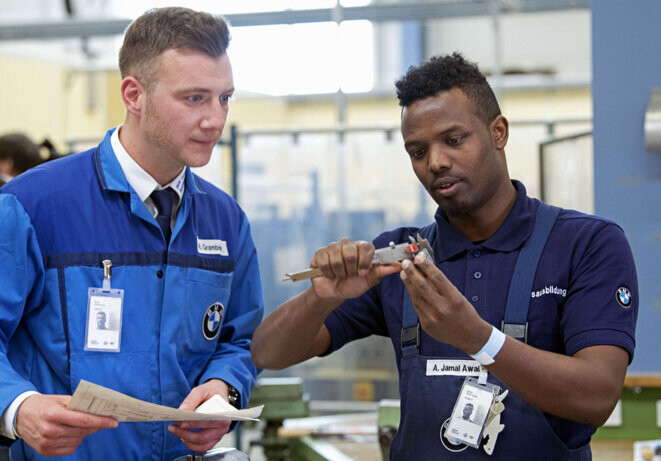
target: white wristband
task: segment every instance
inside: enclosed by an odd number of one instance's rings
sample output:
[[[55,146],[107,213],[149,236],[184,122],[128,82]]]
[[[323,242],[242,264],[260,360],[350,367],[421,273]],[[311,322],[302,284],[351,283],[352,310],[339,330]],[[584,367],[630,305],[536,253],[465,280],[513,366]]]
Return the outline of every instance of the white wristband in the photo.
[[[485,345],[475,354],[471,354],[471,357],[479,363],[484,366],[494,363],[494,358],[501,349],[506,339],[506,335],[495,327],[492,327],[491,335]]]

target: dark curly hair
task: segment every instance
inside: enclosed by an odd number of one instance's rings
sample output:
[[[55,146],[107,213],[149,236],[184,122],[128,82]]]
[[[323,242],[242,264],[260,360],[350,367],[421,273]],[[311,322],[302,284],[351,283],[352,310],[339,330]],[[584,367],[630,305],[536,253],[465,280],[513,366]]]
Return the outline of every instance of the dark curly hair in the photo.
[[[450,55],[434,57],[418,66],[411,66],[403,77],[395,83],[400,107],[406,107],[418,100],[455,88],[460,89],[467,97],[472,104],[476,115],[488,126],[495,117],[501,114],[500,108],[492,89],[476,64],[466,60],[461,53],[455,52]]]

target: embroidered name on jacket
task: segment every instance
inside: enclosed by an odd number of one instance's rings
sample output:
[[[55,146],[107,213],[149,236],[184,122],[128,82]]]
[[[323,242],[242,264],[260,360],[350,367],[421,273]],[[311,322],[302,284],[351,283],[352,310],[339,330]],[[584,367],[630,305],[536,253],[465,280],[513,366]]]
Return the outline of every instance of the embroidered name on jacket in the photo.
[[[545,295],[552,294],[560,295],[565,298],[567,290],[556,286],[550,285],[540,290],[534,291],[531,292],[531,298],[537,298]]]
[[[198,237],[197,242],[198,252],[201,254],[215,254],[223,256],[228,256],[228,250],[226,241],[221,240],[199,239]]]

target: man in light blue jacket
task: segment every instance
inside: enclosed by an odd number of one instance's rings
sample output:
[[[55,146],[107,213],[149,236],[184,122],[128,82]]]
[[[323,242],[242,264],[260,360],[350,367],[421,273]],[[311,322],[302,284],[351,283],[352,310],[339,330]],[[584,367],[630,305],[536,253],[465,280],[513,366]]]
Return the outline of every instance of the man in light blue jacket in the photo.
[[[35,459],[51,456],[101,460],[169,460],[187,453],[208,451],[230,428],[230,422],[118,423],[113,419],[67,410],[66,405],[81,378],[146,401],[191,411],[217,393],[240,409],[246,405],[257,375],[248,353],[252,336],[263,315],[263,304],[256,252],[245,213],[230,196],[193,174],[189,168],[205,165],[221,136],[234,88],[231,66],[226,51],[230,36],[224,19],[182,8],[166,8],[148,11],[128,28],[120,54],[121,96],[128,112],[124,125],[110,130],[97,148],[45,164],[10,182],[0,196],[0,434],[15,441],[11,446],[12,460]],[[102,310],[106,316],[106,329],[97,329],[96,314]]]

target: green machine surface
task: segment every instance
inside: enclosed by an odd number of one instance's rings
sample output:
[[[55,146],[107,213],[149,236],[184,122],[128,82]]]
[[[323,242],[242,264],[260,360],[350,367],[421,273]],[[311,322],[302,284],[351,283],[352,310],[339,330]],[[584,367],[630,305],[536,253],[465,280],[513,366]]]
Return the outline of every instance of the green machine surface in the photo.
[[[252,394],[249,406],[254,406],[264,404],[265,406],[260,418],[265,422],[262,438],[250,443],[263,447],[264,454],[268,461],[355,461],[353,457],[344,453],[326,439],[319,439],[312,436],[304,435],[292,437],[279,437],[279,432],[285,419],[292,420],[309,417],[309,403],[307,397],[302,390],[302,381],[298,378],[268,378],[259,380]],[[399,409],[397,408],[397,421],[399,418]],[[331,415],[330,419],[336,418]]]
[[[305,417],[309,415],[309,406],[308,401],[302,390],[302,380],[298,378],[266,378],[258,380],[257,384],[252,393],[249,406],[265,405],[260,418],[265,421],[266,425],[263,431],[263,436],[260,440],[254,441],[250,444],[262,446],[266,457],[270,461],[292,461],[290,440],[278,437],[278,430],[284,419]]]
[[[617,439],[640,440],[661,439],[661,429],[657,424],[661,417],[657,414],[661,399],[661,377],[650,375],[627,376],[621,398],[621,425],[613,426],[601,426],[592,438],[597,439]]]
[[[378,433],[379,445],[381,450],[382,458],[385,461],[389,460],[389,447],[397,431],[400,421],[400,400],[382,400],[379,402],[377,423],[378,429]]]

